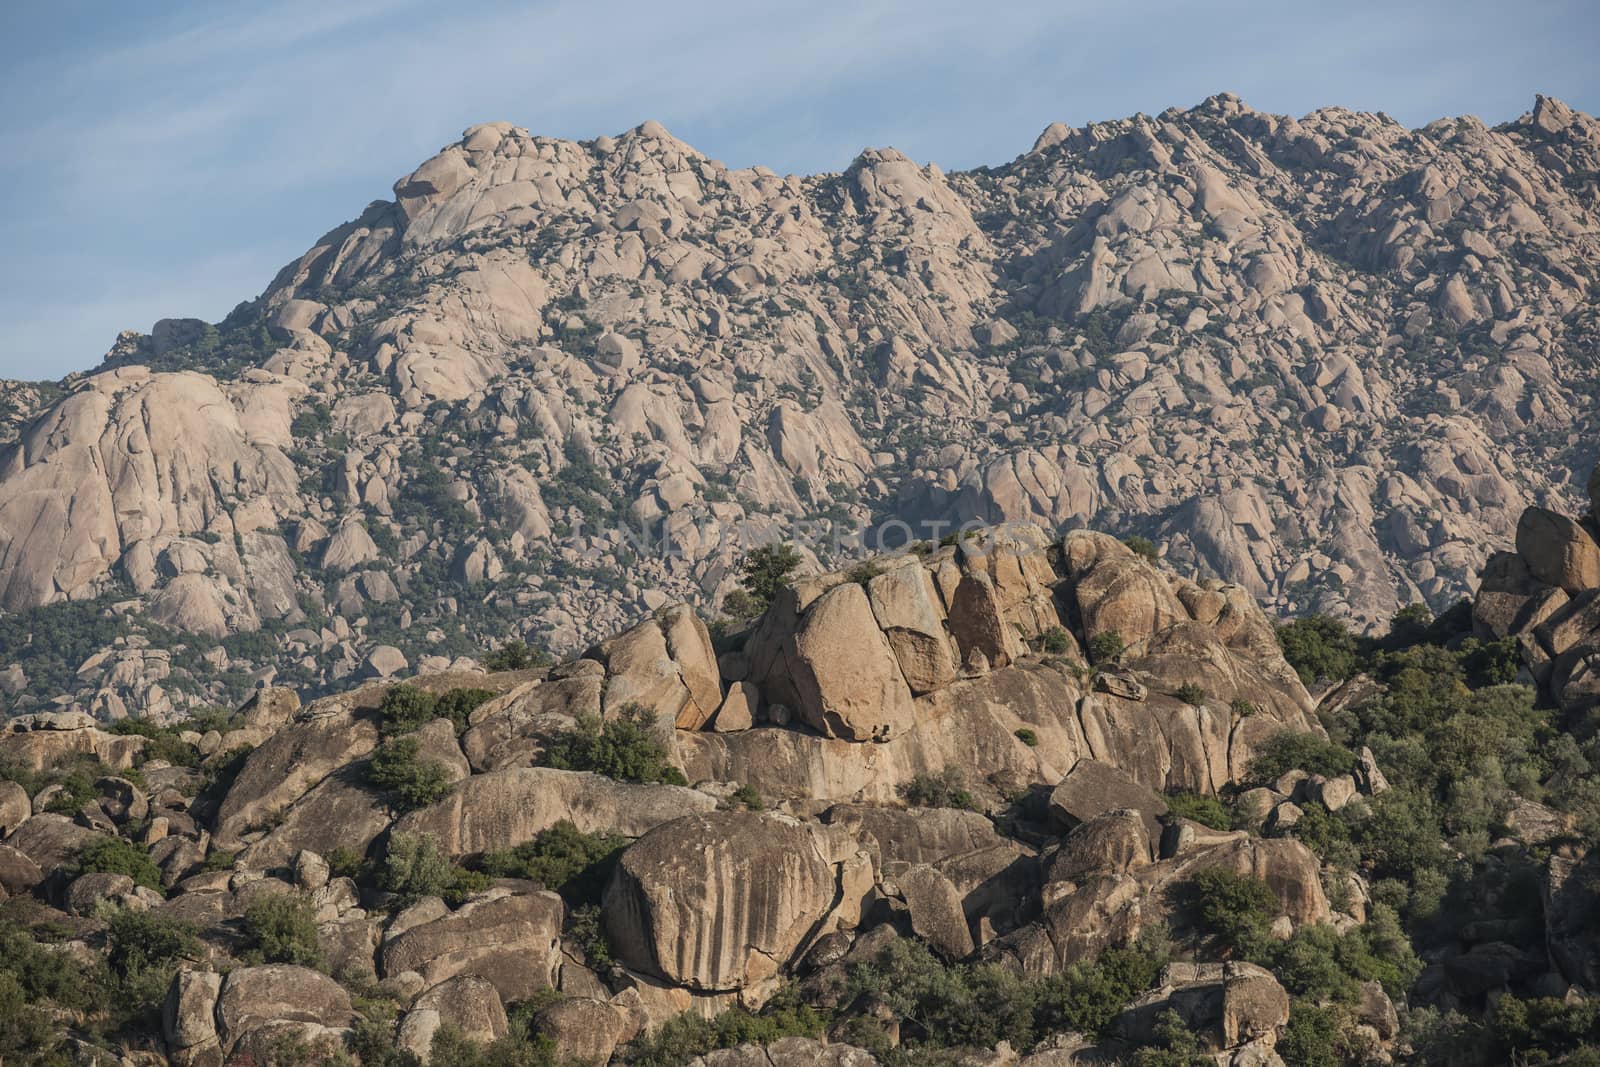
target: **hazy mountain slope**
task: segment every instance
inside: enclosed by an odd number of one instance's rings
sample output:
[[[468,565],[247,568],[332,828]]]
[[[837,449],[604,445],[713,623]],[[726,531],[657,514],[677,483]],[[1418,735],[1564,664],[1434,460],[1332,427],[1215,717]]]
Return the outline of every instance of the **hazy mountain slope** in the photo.
[[[1238,583],[1282,612],[1320,606],[1369,625],[1418,597],[1440,605],[1469,590],[1487,550],[1508,543],[1525,504],[1575,505],[1574,476],[1595,458],[1598,123],[1543,97],[1523,120],[1493,130],[1467,118],[1409,131],[1384,116],[1327,109],[1298,120],[1256,113],[1225,95],[1190,110],[1046,133],[1009,166],[949,175],[887,149],[866,151],[844,174],[797,177],[722,167],[649,122],[616,138],[564,143],[498,123],[475,127],[301,257],[219,327],[178,319],[120,338],[100,373],[74,377],[0,458],[0,592],[16,711],[63,693],[105,713],[216,700],[269,665],[301,687],[394,668],[373,646],[450,658],[513,632],[572,649],[677,595],[714,603],[746,543],[773,530],[830,554],[819,516],[852,529],[896,518],[928,537],[927,523],[1007,519],[1145,533],[1174,565]]]

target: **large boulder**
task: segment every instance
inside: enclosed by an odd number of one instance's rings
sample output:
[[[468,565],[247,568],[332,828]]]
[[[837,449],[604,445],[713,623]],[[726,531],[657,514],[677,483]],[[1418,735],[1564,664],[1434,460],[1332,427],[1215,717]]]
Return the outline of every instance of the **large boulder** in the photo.
[[[930,865],[956,888],[968,919],[988,916],[997,922],[1008,924],[1018,901],[1034,890],[1038,880],[1037,862],[1031,850],[996,831],[991,820],[977,812],[948,808],[908,808],[840,803],[822,814],[823,821],[846,831],[864,847],[875,852],[880,866],[893,863]]]
[[[369,755],[378,743],[378,725],[371,711],[383,700],[384,687],[372,686],[316,702],[249,754],[219,806],[214,831],[219,846],[231,848],[245,831],[268,823],[329,775]]]
[[[347,767],[340,768],[318,783],[283,812],[281,819],[266,835],[243,850],[240,857],[252,868],[287,867],[303,850],[326,855],[338,848],[352,849],[363,855],[390,824],[391,818],[381,798],[365,782],[367,762],[362,760]]]
[[[1084,636],[1090,642],[1103,633],[1116,633],[1130,649],[1177,622],[1189,620],[1189,614],[1174,593],[1171,584],[1157,568],[1108,536],[1074,531],[1063,542],[1063,553]]]
[[[559,1054],[576,1062],[600,1064],[609,1063],[617,1046],[633,1028],[628,1012],[616,1005],[591,997],[566,997],[540,1011],[536,1017],[537,1032],[554,1042]]]
[[[1155,859],[1155,849],[1145,816],[1136,809],[1115,809],[1090,817],[1072,829],[1056,851],[1047,860],[1044,877],[1051,882],[1076,882],[1088,874],[1124,873],[1149,865]]]
[[[32,814],[32,802],[26,790],[20,785],[11,781],[0,781],[0,839],[6,837]]]
[[[497,888],[472,900],[455,911],[411,926],[385,940],[379,954],[382,974],[388,978],[414,970],[431,986],[458,975],[476,975],[491,981],[505,1003],[525,1000],[542,990],[554,988],[561,961],[560,940],[565,908],[560,897],[550,892],[514,892]]]
[[[1532,576],[1543,584],[1558,587],[1572,594],[1600,586],[1600,546],[1591,532],[1578,522],[1558,513],[1537,507],[1528,507],[1518,521],[1516,536],[1517,553],[1524,559]]]
[[[898,889],[910,916],[912,931],[938,953],[948,959],[957,960],[970,955],[975,947],[963,908],[961,895],[952,882],[932,866],[925,864],[909,864],[887,872]]]
[[[957,666],[944,623],[944,613],[930,576],[915,556],[910,556],[868,581],[867,592],[876,622],[886,637],[911,692],[918,695],[943,687],[955,679]]]
[[[15,763],[35,771],[41,771],[77,756],[91,756],[117,771],[129,769],[146,744],[145,739],[136,735],[114,735],[99,729],[95,719],[82,712],[48,712],[13,717],[0,724],[0,763]]]
[[[474,975],[459,975],[443,981],[424,992],[413,1003],[398,1028],[397,1043],[424,1063],[430,1061],[433,1039],[440,1026],[447,1023],[459,1029],[467,1039],[482,1043],[488,1043],[505,1036],[509,1027],[507,1016],[499,994],[490,980]]]
[[[20,895],[30,892],[44,880],[44,873],[36,862],[20,850],[8,844],[0,844],[0,889],[11,895]]]
[[[580,659],[553,672],[550,678],[527,681],[476,708],[470,716],[471,725],[461,739],[462,748],[473,770],[482,772],[532,764],[541,753],[547,738],[571,726],[579,716],[599,716],[602,709],[602,693],[607,680],[604,665],[592,659]]]
[[[608,715],[626,704],[639,704],[666,721],[684,729],[698,729],[708,721],[721,703],[722,693],[709,631],[691,609],[680,605],[662,611],[658,616],[604,641],[589,656],[605,664],[604,709]]]
[[[222,1047],[231,1051],[247,1033],[269,1024],[284,1022],[309,1023],[328,1028],[347,1027],[354,1018],[349,994],[330,977],[308,967],[285,964],[271,964],[232,970],[223,982],[216,1009],[216,1016]]]
[[[25,856],[47,875],[74,860],[82,847],[100,835],[62,815],[51,813],[43,813],[32,816],[7,838],[6,845]]]
[[[953,590],[949,612],[949,626],[961,654],[963,667],[974,673],[1010,665],[1023,655],[1025,648],[1011,623],[1006,617],[992,579],[986,573],[974,572],[963,575]]]
[[[395,823],[395,833],[422,834],[433,838],[444,852],[457,858],[520,845],[565,819],[584,832],[613,832],[636,838],[660,824],[690,814],[715,810],[716,799],[696,790],[668,785],[623,783],[598,774],[543,768],[512,768],[471,777],[434,805],[405,815]]]
[[[217,1026],[216,1009],[224,979],[220,973],[183,968],[175,974],[163,1006],[163,1032],[171,1062],[188,1067],[198,1067],[202,1064],[221,1064],[222,1052]]]
[[[785,816],[729,811],[691,816],[658,826],[625,850],[605,896],[603,913],[614,953],[631,968],[701,991],[731,991],[745,988],[775,975],[797,952],[835,904],[836,873],[819,844],[819,828]]]
[[[1234,1049],[1262,1038],[1270,1049],[1279,1029],[1287,1024],[1290,1008],[1288,994],[1268,970],[1246,962],[1181,963],[1168,966],[1158,987],[1138,997],[1113,1020],[1112,1031],[1136,1044],[1147,1045],[1158,1040],[1158,1028],[1169,1011],[1176,1014],[1186,1029],[1197,1036],[1203,1049],[1214,1052]]]
[[[1138,782],[1118,767],[1093,759],[1083,759],[1076,764],[1051,792],[1049,803],[1051,814],[1065,827],[1071,827],[1107,813],[1120,810],[1138,811],[1144,821],[1149,841],[1159,840],[1160,830],[1159,820],[1169,809],[1159,794]]]
[[[821,595],[806,614],[790,645],[789,668],[799,701],[797,711],[802,721],[826,736],[854,741],[887,740],[908,730],[914,719],[911,693],[892,648],[877,624],[866,590],[855,582],[843,583]]]

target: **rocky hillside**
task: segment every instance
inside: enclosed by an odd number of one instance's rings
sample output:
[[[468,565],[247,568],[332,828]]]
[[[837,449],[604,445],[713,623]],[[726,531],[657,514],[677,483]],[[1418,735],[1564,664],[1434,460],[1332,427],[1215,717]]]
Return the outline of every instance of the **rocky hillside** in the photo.
[[[1175,567],[1238,585],[1280,615],[1322,609],[1370,630],[1407,602],[1444,606],[1469,590],[1488,547],[1509,544],[1525,505],[1574,510],[1595,450],[1598,123],[1544,97],[1520,120],[1492,129],[1469,117],[1409,130],[1385,116],[1325,108],[1299,120],[1256,112],[1226,94],[1193,108],[1073,129],[1054,125],[1010,165],[949,174],[886,149],[865,151],[843,174],[786,177],[709,160],[655,123],[581,144],[540,137],[502,122],[474,127],[280,272],[264,293],[217,325],[175,319],[120,337],[101,368],[47,389],[6,386],[1,415],[0,544],[0,686],[15,713],[81,709],[103,718],[229,703],[262,678],[321,693],[397,671],[448,666],[511,634],[566,653],[679,598],[714,613],[750,544],[790,536],[832,567],[861,552],[834,537],[895,520],[888,542],[937,537],[961,521],[1019,521],[1147,536]]]
[[[1386,639],[1363,642],[1327,616],[1296,621],[1281,636],[1240,586],[1181,578],[1110,536],[1077,530],[1060,541],[1021,525],[781,584],[764,612],[716,640],[693,610],[678,604],[558,665],[511,671],[449,671],[369,684],[303,704],[292,690],[264,687],[239,711],[165,728],[60,713],[13,718],[0,742],[0,1052],[8,1061],[214,1065],[634,1065],[711,1067],[975,1065],[979,1067],[1434,1064],[1583,1063],[1600,1048],[1594,839],[1600,823],[1600,757],[1585,705],[1560,681],[1571,647],[1595,648],[1595,620],[1538,675],[1568,712],[1540,711],[1506,619],[1526,615],[1499,587],[1445,618],[1409,610]],[[1517,559],[1585,604],[1600,596],[1592,518],[1562,539],[1524,537]],[[1560,608],[1534,634],[1579,632]]]
[[[80,957],[103,945],[113,973],[135,932],[172,950],[155,965],[170,984],[159,1034],[142,1029],[136,1005],[97,1019],[91,1007],[71,1041],[116,1040],[183,1064],[288,1063],[287,1040],[315,1061],[349,1045],[367,1062],[445,1054],[439,1042],[506,1040],[510,1005],[559,1057],[651,1063],[650,1041],[699,1017],[748,1018],[806,977],[805,1035],[818,1038],[827,1001],[840,1012],[838,1062],[874,1063],[846,1034],[885,1052],[901,1040],[838,997],[852,974],[878,958],[941,968],[971,959],[1018,982],[1066,981],[1108,948],[1135,954],[1139,978],[1124,982],[1097,1056],[1149,1041],[1165,1009],[1195,1014],[1209,1047],[1240,1050],[1229,1062],[1259,1062],[1288,1018],[1289,996],[1266,969],[1245,964],[1163,963],[1129,948],[1178,906],[1171,888],[1208,870],[1266,879],[1285,931],[1334,918],[1314,854],[1298,843],[1214,829],[1176,817],[1162,794],[1210,798],[1242,781],[1255,753],[1277,736],[1312,736],[1310,697],[1279,651],[1266,618],[1239,588],[1171,577],[1109,536],[1077,532],[1061,543],[1027,528],[991,531],[926,555],[908,554],[793,584],[719,656],[702,621],[677,606],[552,669],[424,675],[410,684],[376,683],[302,706],[290,690],[263,689],[231,720],[175,731],[105,732],[84,715],[18,717],[0,740],[5,765],[3,886],[35,906],[5,912],[23,953],[54,922]]]

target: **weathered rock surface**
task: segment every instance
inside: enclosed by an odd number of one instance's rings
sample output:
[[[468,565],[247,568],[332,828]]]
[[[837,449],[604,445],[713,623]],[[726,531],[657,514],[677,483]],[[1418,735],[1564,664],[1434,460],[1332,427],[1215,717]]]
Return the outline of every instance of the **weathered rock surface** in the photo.
[[[823,513],[854,526],[892,515],[931,541],[963,522],[1028,521],[1056,530],[1101,524],[1146,534],[1169,562],[1268,600],[1276,614],[1323,608],[1373,627],[1414,599],[1442,607],[1470,587],[1480,545],[1509,542],[1527,505],[1581,515],[1594,425],[1595,327],[1584,302],[1595,284],[1595,120],[1544,97],[1520,120],[1492,128],[1466,118],[1406,131],[1387,116],[1326,107],[1297,119],[1263,113],[1224,93],[1188,109],[1047,131],[1012,164],[950,175],[885,148],[866,151],[842,174],[790,177],[722,166],[653,124],[582,143],[539,137],[505,122],[476,125],[278,273],[259,300],[219,328],[180,319],[119,337],[103,368],[50,390],[9,382],[0,441],[0,604],[10,611],[133,587],[116,620],[134,638],[159,623],[211,634],[250,632],[281,619],[283,636],[228,667],[289,670],[329,688],[358,671],[386,678],[429,655],[430,629],[460,621],[480,644],[503,639],[501,620],[570,653],[677,599],[708,608],[734,587],[737,562],[752,543]],[[131,643],[74,666],[71,700],[100,716],[140,710],[162,717],[221,700],[225,675]],[[1016,598],[1018,574],[997,563],[940,590],[951,631],[994,669],[1079,602]],[[1133,559],[1108,568],[1085,621],[1089,629],[1158,627],[1171,605]],[[950,668],[920,606],[884,625],[912,694],[928,691]],[[381,642],[362,627],[369,603],[392,603],[421,577],[442,585]],[[658,539],[620,568],[591,571],[596,549],[627,545],[618,518]],[[7,697],[26,712],[55,699],[41,673],[20,662]],[[1559,565],[1580,581],[1585,551],[1563,549]],[[1019,632],[994,624],[1004,614],[1026,615]],[[403,460],[424,445],[438,465]]]
[[[505,1002],[525,1000],[541,990],[555,988],[561,958],[559,946],[564,910],[562,900],[553,893],[492,890],[451,912],[410,927],[385,939],[379,954],[381,972],[386,978],[415,970],[430,987],[458,975],[475,975],[489,980]]]
[[[715,810],[717,800],[703,793],[676,786],[621,783],[597,774],[542,768],[516,768],[473,776],[436,805],[404,816],[395,823],[395,832],[428,835],[451,857],[470,856],[523,844],[563,820],[572,822],[581,832],[612,832],[639,838],[656,826],[687,815]]]
[[[750,813],[720,812],[686,817],[660,826],[632,845],[624,854],[605,897],[605,924],[616,955],[631,967],[695,989],[709,991],[740,990],[772,976],[797,953],[835,903],[838,887],[833,857],[825,852],[816,828],[787,817]]]

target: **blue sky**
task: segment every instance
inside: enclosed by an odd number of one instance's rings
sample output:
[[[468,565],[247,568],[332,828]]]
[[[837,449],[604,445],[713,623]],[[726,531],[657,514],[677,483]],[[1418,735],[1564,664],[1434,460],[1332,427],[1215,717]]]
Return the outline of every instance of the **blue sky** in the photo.
[[[490,0],[228,0],[109,3],[104,0],[5,0],[0,22],[0,377],[47,378],[96,365],[121,328],[147,329],[161,316],[216,318],[260,292],[280,267],[476,121],[509,120],[541,134],[578,138],[618,132],[651,117],[730,166],[763,163],[783,173],[842,169],[866,145],[889,145],[951,169],[1006,161],[1026,150],[1042,128],[1191,105],[1216,91],[1234,91],[1257,108],[1299,115],[1324,104],[1387,112],[1412,125],[1466,112],[1496,123],[1516,117],[1543,91],[1591,113],[1600,106],[1600,5],[1593,1],[1275,2],[814,0],[804,5],[750,1],[513,3]]]

